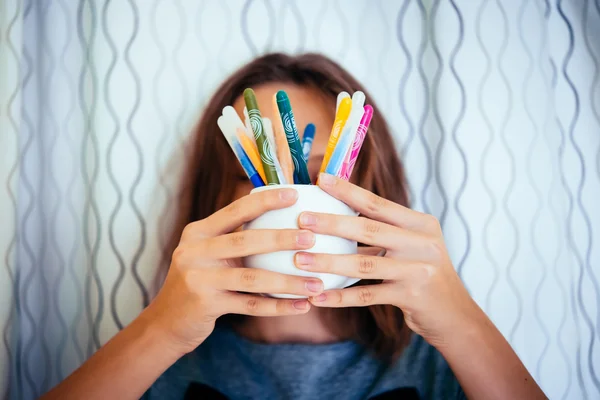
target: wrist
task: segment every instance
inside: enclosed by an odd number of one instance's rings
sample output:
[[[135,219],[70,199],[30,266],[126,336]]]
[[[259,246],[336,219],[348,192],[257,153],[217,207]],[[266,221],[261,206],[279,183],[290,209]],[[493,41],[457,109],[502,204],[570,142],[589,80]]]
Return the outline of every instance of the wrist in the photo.
[[[493,338],[498,332],[484,312],[475,304],[475,310],[461,318],[457,318],[449,329],[447,333],[439,346],[435,346],[442,355],[447,358],[454,355],[462,357],[472,351],[477,347],[484,346],[486,341]]]
[[[151,304],[149,307],[142,311],[136,322],[137,322],[142,336],[150,345],[160,347],[166,356],[171,358],[178,359],[193,350],[188,344],[177,339],[170,329],[154,311]]]

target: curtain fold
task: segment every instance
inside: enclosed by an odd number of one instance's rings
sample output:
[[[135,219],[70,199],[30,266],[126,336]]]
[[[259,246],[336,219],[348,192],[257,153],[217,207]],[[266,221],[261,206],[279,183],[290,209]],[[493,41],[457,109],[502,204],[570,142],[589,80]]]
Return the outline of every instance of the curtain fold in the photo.
[[[0,5],[0,295],[0,392],[8,399],[36,398],[69,374],[146,306],[158,288],[157,270],[169,257],[164,250],[190,131],[216,86],[240,65],[267,51],[321,52],[338,61],[366,85],[389,122],[407,170],[413,207],[439,217],[452,259],[467,288],[501,330],[550,398],[597,398],[600,391],[600,0],[514,1],[403,0],[399,1],[237,0],[219,1],[1,0]]]

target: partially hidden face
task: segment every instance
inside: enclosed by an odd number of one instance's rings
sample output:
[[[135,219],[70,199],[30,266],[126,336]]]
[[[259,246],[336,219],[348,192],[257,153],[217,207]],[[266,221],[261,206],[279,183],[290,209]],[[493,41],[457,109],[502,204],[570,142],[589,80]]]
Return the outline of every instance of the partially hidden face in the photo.
[[[328,97],[317,89],[286,83],[270,83],[253,87],[260,109],[263,118],[268,118],[272,121],[276,121],[272,104],[272,98],[277,91],[284,90],[289,96],[300,137],[301,137],[307,124],[312,123],[316,126],[316,130],[311,153],[308,162],[308,168],[312,181],[316,180],[327,144],[331,128],[334,122],[335,106],[335,97]],[[248,194],[254,188],[248,179],[239,179],[237,185],[234,200]],[[233,106],[239,115],[243,117],[244,102],[243,95],[235,100]],[[240,177],[246,177],[240,167]]]

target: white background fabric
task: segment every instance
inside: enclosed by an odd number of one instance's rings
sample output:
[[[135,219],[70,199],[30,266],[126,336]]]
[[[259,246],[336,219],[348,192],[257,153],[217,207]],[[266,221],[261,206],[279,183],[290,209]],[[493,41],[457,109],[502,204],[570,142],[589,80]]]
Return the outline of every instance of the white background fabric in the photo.
[[[457,0],[200,1],[2,0],[0,4],[0,283],[0,392],[13,399],[35,398],[62,379],[139,313],[156,289],[155,272],[161,258],[180,166],[189,132],[216,86],[239,66],[261,53],[319,51],[337,60],[367,86],[390,123],[408,172],[414,208],[435,214],[442,223],[450,253],[466,286],[508,339],[550,398],[598,398],[600,394],[600,285],[600,0],[541,1]]]

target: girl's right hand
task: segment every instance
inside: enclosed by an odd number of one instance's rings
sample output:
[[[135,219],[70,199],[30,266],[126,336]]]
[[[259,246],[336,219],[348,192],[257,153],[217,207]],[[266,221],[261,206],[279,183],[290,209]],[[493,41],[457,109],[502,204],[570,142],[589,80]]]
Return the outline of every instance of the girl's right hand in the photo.
[[[242,314],[254,316],[279,316],[304,314],[311,308],[307,300],[288,300],[262,297],[259,293],[282,293],[309,296],[315,296],[323,291],[323,283],[319,279],[281,274],[265,270],[246,268],[242,266],[240,258],[249,255],[286,250],[306,250],[314,245],[314,233],[302,230],[259,230],[232,232],[237,228],[270,210],[288,207],[296,202],[297,192],[293,188],[263,191],[243,197],[203,220],[191,223],[184,229],[179,245],[173,254],[171,265],[163,287],[144,313],[156,330],[165,334],[167,339],[183,352],[190,352],[206,339],[213,329],[217,318],[225,314]]]

